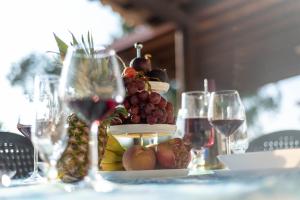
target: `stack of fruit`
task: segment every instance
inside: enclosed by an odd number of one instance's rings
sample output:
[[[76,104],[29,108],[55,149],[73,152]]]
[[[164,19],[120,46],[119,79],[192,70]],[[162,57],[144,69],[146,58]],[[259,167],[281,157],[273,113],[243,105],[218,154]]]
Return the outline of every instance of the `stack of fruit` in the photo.
[[[141,51],[142,45],[137,43],[135,46],[137,50],[137,57],[132,60],[129,67],[125,67],[123,74],[124,83],[126,88],[127,95],[123,104],[124,108],[128,111],[128,115],[126,117],[122,116],[113,120],[111,125],[132,124],[174,124],[174,114],[173,105],[160,95],[160,94],[151,90],[151,81],[165,82],[168,78],[165,70],[157,69],[152,69],[150,58],[148,55],[141,57]],[[126,170],[141,170],[164,169],[178,169],[187,167],[191,159],[190,150],[190,146],[185,144],[184,140],[177,138],[175,138],[151,147],[144,147],[140,145],[136,145],[127,149],[124,154],[122,159],[123,165]]]
[[[173,105],[169,102],[157,92],[152,91],[151,85],[148,80],[165,81],[167,80],[166,70],[157,69],[152,69],[150,58],[149,54],[141,58],[141,52],[142,44],[136,44],[135,46],[137,49],[137,57],[132,60],[129,67],[125,67],[123,73],[123,77],[125,86],[127,93],[125,100],[123,104],[127,110],[129,114],[126,118],[120,118],[113,121],[111,125],[130,124],[174,124],[174,116]]]

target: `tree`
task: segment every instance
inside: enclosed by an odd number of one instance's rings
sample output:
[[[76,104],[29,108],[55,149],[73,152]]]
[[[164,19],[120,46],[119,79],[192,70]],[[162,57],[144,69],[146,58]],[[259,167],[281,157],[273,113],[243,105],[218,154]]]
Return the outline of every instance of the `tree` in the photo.
[[[10,82],[12,86],[19,86],[23,89],[24,93],[28,94],[32,93],[34,76],[38,74],[54,74],[59,75],[61,72],[61,64],[60,60],[57,55],[50,57],[49,56],[45,54],[36,53],[32,53],[20,60],[20,62],[13,64],[9,73],[7,77]]]

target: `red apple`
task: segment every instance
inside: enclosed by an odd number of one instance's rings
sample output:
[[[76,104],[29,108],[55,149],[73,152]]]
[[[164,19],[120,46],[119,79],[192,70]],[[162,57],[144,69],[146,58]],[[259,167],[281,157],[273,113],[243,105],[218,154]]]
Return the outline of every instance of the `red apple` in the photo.
[[[169,169],[174,168],[175,168],[175,155],[170,145],[167,144],[169,143],[160,143],[162,144],[158,144],[156,153],[158,162],[159,162],[160,166],[160,167]]]
[[[176,169],[187,168],[188,165],[191,159],[190,148],[191,150],[190,145],[186,144],[185,144],[183,140],[179,138],[175,138],[164,142],[157,145],[157,149],[156,154],[158,163],[161,168],[170,169]]]
[[[124,154],[122,159],[123,165],[126,170],[150,170],[155,169],[156,163],[156,158],[154,150],[152,148],[148,148],[138,145],[134,145],[126,150]]]

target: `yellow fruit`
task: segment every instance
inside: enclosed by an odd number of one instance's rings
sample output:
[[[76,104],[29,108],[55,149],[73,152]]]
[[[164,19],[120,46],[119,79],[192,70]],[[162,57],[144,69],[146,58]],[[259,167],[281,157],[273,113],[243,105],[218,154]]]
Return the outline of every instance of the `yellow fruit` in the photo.
[[[125,150],[121,145],[117,139],[112,135],[109,132],[107,136],[108,136],[106,147],[106,150],[108,150],[116,153],[121,156],[122,156],[125,151]]]
[[[123,162],[118,162],[114,163],[101,163],[101,167],[103,171],[123,171],[124,169],[122,163]]]
[[[112,163],[121,162],[122,160],[122,156],[121,156],[118,154],[107,149],[106,148],[104,155],[103,159],[102,159],[101,163]]]

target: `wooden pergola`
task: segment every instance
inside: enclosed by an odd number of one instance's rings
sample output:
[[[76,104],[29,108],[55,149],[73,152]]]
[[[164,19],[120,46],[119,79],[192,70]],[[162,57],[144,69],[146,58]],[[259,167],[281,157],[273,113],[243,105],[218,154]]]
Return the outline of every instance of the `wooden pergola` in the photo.
[[[166,65],[169,69],[170,76],[176,79],[180,86],[179,91],[201,89],[203,78],[215,79],[217,89],[237,89],[244,93],[254,92],[263,85],[300,74],[300,1],[292,0],[173,0],[101,0],[103,4],[108,4],[123,16],[128,23],[133,25],[146,24],[151,27],[140,33],[134,33],[118,41],[113,44],[122,56],[128,59],[134,57],[133,43],[137,41],[145,42],[145,51],[151,53],[158,63],[162,66]]]

